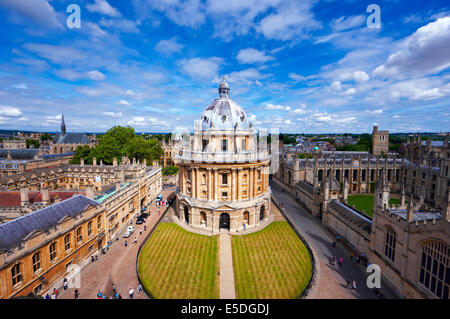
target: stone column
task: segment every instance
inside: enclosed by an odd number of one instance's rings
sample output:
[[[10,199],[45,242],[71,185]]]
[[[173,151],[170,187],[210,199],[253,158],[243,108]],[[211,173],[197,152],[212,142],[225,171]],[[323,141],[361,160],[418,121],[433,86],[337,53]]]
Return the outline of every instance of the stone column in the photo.
[[[235,185],[236,181],[235,176],[235,171],[236,171],[233,167],[231,170],[231,200],[234,201],[235,201],[236,197],[235,199]]]
[[[239,200],[240,198],[239,193],[240,189],[239,185],[240,177],[240,173],[242,169],[243,168],[238,168],[236,174],[236,199]]]
[[[213,186],[214,190],[214,200],[217,201],[218,199],[218,190],[219,186],[218,179],[219,178],[218,175],[218,170],[216,169],[214,169],[214,182]]]
[[[251,166],[249,169],[249,177],[248,181],[249,185],[248,198],[252,198],[253,196],[253,169]]]

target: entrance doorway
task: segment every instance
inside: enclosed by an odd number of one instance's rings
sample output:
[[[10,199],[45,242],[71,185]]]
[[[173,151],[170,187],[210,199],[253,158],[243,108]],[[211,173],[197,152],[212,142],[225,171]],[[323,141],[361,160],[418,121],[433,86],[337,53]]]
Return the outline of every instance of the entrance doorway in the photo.
[[[189,214],[187,206],[184,206],[184,213],[185,221],[188,225],[189,223]]]
[[[230,217],[228,213],[223,213],[220,215],[219,224],[219,228],[230,229]]]
[[[261,206],[260,211],[260,216],[259,220],[262,221],[264,219],[265,215],[265,206],[263,206],[265,205]]]

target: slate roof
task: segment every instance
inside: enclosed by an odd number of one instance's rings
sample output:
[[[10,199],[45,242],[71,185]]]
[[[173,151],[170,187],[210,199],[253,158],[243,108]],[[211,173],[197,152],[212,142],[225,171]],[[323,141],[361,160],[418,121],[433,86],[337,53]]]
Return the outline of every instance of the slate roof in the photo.
[[[84,133],[67,133],[63,135],[60,133],[56,134],[56,135],[54,140],[56,144],[89,144],[90,142],[88,136]]]
[[[336,200],[331,200],[330,205],[333,209],[346,219],[351,221],[354,224],[358,226],[367,232],[370,232],[371,228],[372,221],[370,219],[363,216],[358,212],[354,210],[346,205]]]
[[[22,242],[26,236],[35,231],[44,231],[56,226],[65,216],[72,217],[80,214],[89,206],[98,206],[97,202],[89,198],[82,195],[78,195],[63,201],[36,211],[7,222],[0,225],[0,251],[8,250],[16,246]]]
[[[432,212],[414,211],[413,214],[413,222],[418,221],[427,221],[434,220],[432,219],[438,220],[442,218],[440,212]],[[390,210],[390,212],[396,215],[405,220],[407,220],[407,210],[403,210],[397,209],[399,210]]]
[[[32,160],[38,155],[39,151],[39,149],[0,149],[0,158],[4,158],[6,159],[8,155],[8,152],[10,152],[12,159],[17,160]]]

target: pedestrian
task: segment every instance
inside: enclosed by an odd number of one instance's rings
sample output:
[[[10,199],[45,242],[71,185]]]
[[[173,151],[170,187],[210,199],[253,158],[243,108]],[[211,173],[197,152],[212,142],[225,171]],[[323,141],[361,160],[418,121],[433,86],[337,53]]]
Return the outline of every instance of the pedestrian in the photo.
[[[142,235],[142,228],[139,233],[139,235]]]
[[[350,289],[351,289],[351,281],[347,280],[347,288]]]
[[[50,299],[50,297],[48,293],[47,293],[45,297],[45,299]]]
[[[124,243],[125,247],[127,247],[127,241],[126,239]]]
[[[136,245],[137,241],[137,237],[135,237],[134,242]]]
[[[137,287],[137,289],[138,295],[142,289],[142,287],[140,283]]]
[[[113,292],[116,292],[116,287],[113,282],[112,287]]]
[[[336,256],[333,256],[332,261],[333,265],[337,265],[336,264],[337,259]]]
[[[115,299],[119,299],[119,294],[116,292],[115,291],[114,298]]]
[[[118,296],[118,299],[122,299],[122,295],[120,293]]]
[[[97,299],[102,299],[102,295],[101,291],[98,291],[97,295]]]
[[[55,287],[53,291],[55,295],[56,297],[58,295],[58,291]]]
[[[334,249],[336,246],[336,242],[332,242],[334,243],[332,245]]]
[[[91,262],[93,263],[95,259],[93,255],[91,255]]]
[[[98,255],[95,255],[95,261],[99,260],[98,259]]]
[[[244,222],[243,227],[244,232],[246,229],[246,224]]]
[[[78,289],[75,289],[74,294],[74,299],[78,299],[79,294]]]
[[[144,225],[144,231],[146,231],[146,225]]]
[[[336,237],[336,241],[339,242],[340,238],[340,236],[338,234]]]
[[[351,261],[353,261],[354,253],[355,252],[351,251],[350,256]]]
[[[63,281],[63,286],[64,290],[67,290],[68,286],[67,280],[65,277]]]
[[[356,289],[356,281],[353,280],[352,283],[352,288],[355,289]]]
[[[134,290],[135,289],[131,288],[130,287],[129,294],[130,299],[133,299],[134,294]]]
[[[339,266],[341,266],[342,268],[343,264],[343,259],[341,256],[339,259]]]
[[[52,292],[51,299],[56,299],[56,295],[57,294],[53,293]]]

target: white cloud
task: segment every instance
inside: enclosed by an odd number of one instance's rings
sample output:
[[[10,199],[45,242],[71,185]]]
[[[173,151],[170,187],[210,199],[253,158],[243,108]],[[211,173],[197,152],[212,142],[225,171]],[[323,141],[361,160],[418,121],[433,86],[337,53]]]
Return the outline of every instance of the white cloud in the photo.
[[[52,29],[62,29],[63,27],[54,9],[47,0],[0,0],[0,6],[5,7],[15,13],[24,18],[23,24],[28,25],[27,22],[31,21],[41,26],[46,27]]]
[[[100,25],[104,27],[116,29],[122,31],[120,32],[129,33],[139,33],[139,30],[138,25],[140,25],[140,22],[126,19],[106,19],[102,18],[99,23]]]
[[[117,104],[122,105],[130,106],[131,105],[128,101],[124,100],[121,100],[117,102]]]
[[[248,48],[246,49],[242,49],[238,52],[237,56],[237,60],[241,63],[249,64],[266,62],[275,59],[272,57],[267,55],[262,51],[257,50],[252,48]]]
[[[223,59],[218,57],[211,57],[209,58],[197,58],[185,59],[178,61],[178,65],[183,73],[187,74],[192,77],[204,79],[212,79],[218,75],[219,67],[223,63]]]
[[[82,74],[72,69],[68,68],[63,68],[65,69],[56,70],[55,69],[54,74],[58,76],[60,78],[71,81],[79,80],[79,79],[83,78]]]
[[[266,111],[267,110],[282,110],[287,111],[291,110],[291,107],[287,106],[279,105],[275,105],[270,103],[265,106]]]
[[[400,48],[389,56],[385,63],[377,67],[373,72],[374,75],[379,76],[402,75],[402,76],[411,75],[423,75],[442,71],[450,66],[450,16],[441,18],[420,28],[400,44]]]
[[[341,82],[339,81],[333,81],[330,87],[331,90],[336,91],[340,91],[342,89]]]
[[[370,77],[369,76],[366,72],[362,71],[353,71],[355,72],[350,72],[344,73],[341,75],[341,79],[345,81],[346,80],[353,80],[359,82],[363,82],[368,81]]]
[[[121,117],[123,116],[122,112],[116,112],[118,113],[112,112],[104,112],[103,115],[111,117]]]
[[[155,46],[155,50],[166,55],[172,55],[172,54],[180,52],[184,46],[176,41],[176,40],[172,38],[173,39],[163,40],[159,41],[157,45]]]
[[[97,80],[103,80],[107,77],[104,74],[96,70],[92,71],[90,71],[88,72],[88,76],[90,79]]]
[[[319,28],[320,24],[315,20],[311,11],[312,3],[309,1],[297,2],[293,1],[281,6],[273,13],[268,15],[261,20],[259,24],[258,29],[266,38],[280,40],[290,40],[295,38],[300,39],[310,30]]]
[[[354,88],[350,88],[346,90],[345,93],[347,95],[354,95],[356,93],[356,89]]]
[[[337,32],[354,28],[363,25],[365,18],[362,14],[357,16],[351,16],[347,17],[343,16],[331,22],[331,27],[334,32]]]
[[[97,12],[102,14],[105,15],[113,17],[117,17],[121,16],[120,12],[115,8],[110,5],[106,0],[94,0],[94,2],[95,3],[86,5],[87,10],[91,12]]]
[[[0,114],[1,116],[16,117],[21,115],[22,113],[19,109],[15,107],[7,106],[0,105]]]

